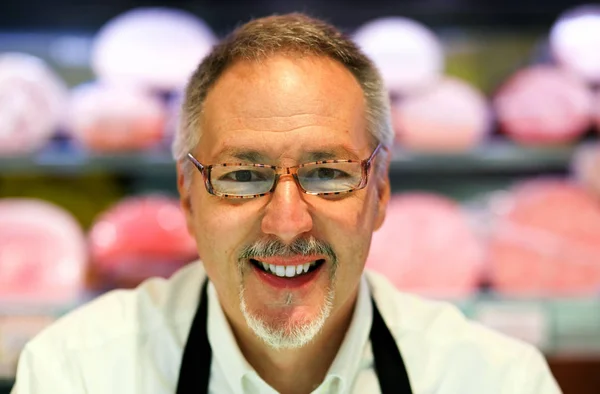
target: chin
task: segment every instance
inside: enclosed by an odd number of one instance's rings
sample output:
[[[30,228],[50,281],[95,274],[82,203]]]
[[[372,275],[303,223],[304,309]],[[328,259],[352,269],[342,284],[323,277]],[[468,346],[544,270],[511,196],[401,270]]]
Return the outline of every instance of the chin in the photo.
[[[305,306],[283,305],[268,308],[268,310],[258,311],[250,307],[247,302],[244,291],[240,292],[240,304],[241,310],[247,324],[257,337],[270,347],[274,349],[294,349],[303,347],[312,341],[321,331],[331,313],[333,306],[334,292],[330,289],[319,308],[310,308]]]

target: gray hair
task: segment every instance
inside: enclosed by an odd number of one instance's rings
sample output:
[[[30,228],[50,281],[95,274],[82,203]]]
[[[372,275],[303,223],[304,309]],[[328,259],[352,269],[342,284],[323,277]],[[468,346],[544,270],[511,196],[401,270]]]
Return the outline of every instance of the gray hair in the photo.
[[[373,63],[358,47],[354,42],[334,27],[321,20],[311,18],[303,14],[293,13],[291,14],[271,16],[253,20],[239,27],[214,47],[209,55],[205,57],[191,77],[185,91],[178,127],[172,146],[173,157],[183,165],[184,178],[189,186],[194,166],[185,156],[197,146],[201,136],[200,121],[204,102],[210,89],[227,68],[238,61],[260,61],[277,54],[312,55],[329,57],[339,62],[351,72],[357,80],[363,91],[366,103],[367,130],[373,138],[373,148],[380,143],[389,150],[381,150],[378,168],[381,174],[386,169],[387,155],[392,144],[394,136],[391,124],[389,97],[379,72]]]

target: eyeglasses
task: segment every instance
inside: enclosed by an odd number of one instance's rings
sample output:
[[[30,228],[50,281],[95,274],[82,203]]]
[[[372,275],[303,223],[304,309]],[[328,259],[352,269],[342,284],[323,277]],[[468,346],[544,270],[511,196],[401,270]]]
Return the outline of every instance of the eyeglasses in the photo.
[[[322,196],[343,194],[364,188],[368,181],[368,177],[371,164],[381,147],[380,143],[366,160],[329,160],[307,163],[292,167],[282,167],[260,164],[226,163],[206,166],[202,164],[189,152],[187,156],[202,174],[207,191],[213,195],[229,198],[253,198],[263,196],[274,191],[281,176],[286,175],[291,175],[302,192],[306,194]]]

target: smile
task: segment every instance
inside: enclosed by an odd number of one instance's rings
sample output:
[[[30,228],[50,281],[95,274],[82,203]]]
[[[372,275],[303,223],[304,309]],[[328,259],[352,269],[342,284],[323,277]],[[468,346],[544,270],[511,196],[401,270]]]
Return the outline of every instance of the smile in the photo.
[[[250,259],[250,262],[261,271],[280,277],[292,278],[304,275],[314,271],[320,267],[325,261],[324,259],[320,259],[302,264],[296,265],[278,265],[270,264],[254,259]]]

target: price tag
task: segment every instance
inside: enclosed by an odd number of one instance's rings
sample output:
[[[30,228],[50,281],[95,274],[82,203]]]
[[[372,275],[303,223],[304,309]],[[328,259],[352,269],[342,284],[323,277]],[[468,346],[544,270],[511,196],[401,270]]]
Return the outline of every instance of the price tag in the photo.
[[[527,342],[541,349],[547,349],[550,345],[551,329],[551,322],[550,317],[543,307],[538,304],[528,304],[493,302],[489,302],[477,306],[473,315],[473,319],[490,328]]]

